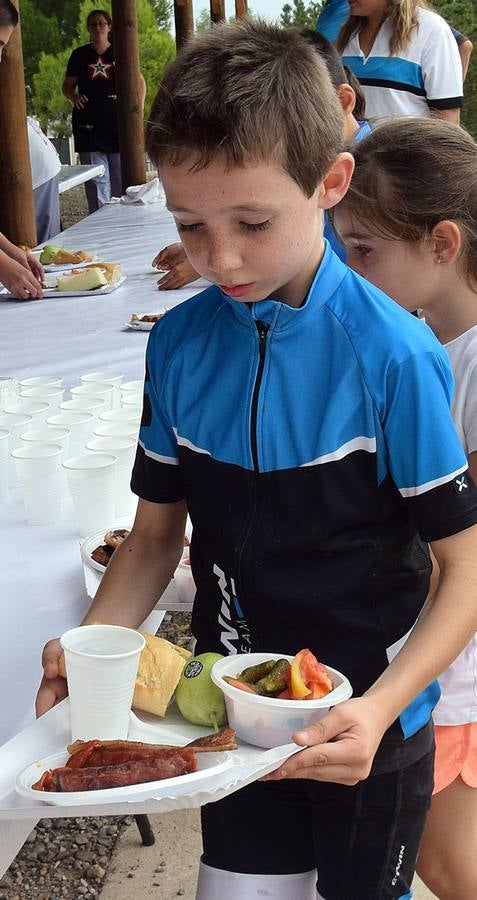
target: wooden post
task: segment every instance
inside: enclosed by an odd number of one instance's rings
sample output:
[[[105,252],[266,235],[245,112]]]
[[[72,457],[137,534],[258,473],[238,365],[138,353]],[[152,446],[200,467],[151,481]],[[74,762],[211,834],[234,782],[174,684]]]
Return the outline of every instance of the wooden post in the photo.
[[[225,0],[210,0],[210,17],[212,23],[216,23],[221,21],[225,21]]]
[[[112,12],[114,39],[115,65],[115,75],[118,98],[118,118],[123,190],[130,186],[145,183],[146,175],[144,144],[143,105],[141,99],[141,89],[139,75],[139,48],[136,9],[136,0],[112,0]]]
[[[26,115],[26,104],[20,23],[14,30],[9,42],[2,55],[0,74],[0,123],[2,123],[0,146],[0,230],[13,244],[25,244],[33,248],[37,241]],[[18,0],[14,1],[18,9]]]
[[[184,43],[193,33],[194,29],[193,11],[192,0],[174,0],[174,12],[176,43],[176,48],[178,52]]]
[[[247,0],[235,0],[235,9],[236,17],[238,18],[246,16],[248,13]]]

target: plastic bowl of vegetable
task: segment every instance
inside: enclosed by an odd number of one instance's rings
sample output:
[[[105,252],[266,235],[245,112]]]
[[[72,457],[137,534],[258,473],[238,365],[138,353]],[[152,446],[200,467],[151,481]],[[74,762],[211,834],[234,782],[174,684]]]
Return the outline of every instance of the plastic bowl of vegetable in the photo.
[[[215,663],[211,671],[212,681],[223,691],[229,724],[236,732],[238,737],[245,742],[268,749],[291,742],[293,733],[321,719],[334,706],[348,699],[352,694],[352,686],[344,675],[331,667],[318,664],[327,674],[331,681],[331,689],[323,696],[311,700],[309,696],[318,695],[321,691],[312,689],[312,683],[307,678],[309,662],[306,651],[302,651],[294,657],[278,653],[261,653],[239,654],[227,657]],[[256,693],[254,683],[237,685],[238,675],[253,667],[286,659],[292,668],[294,663],[294,677],[295,695],[304,694],[303,699],[287,699],[290,692],[290,675],[285,677],[283,696],[269,696]],[[268,674],[274,674],[272,668]],[[316,664],[316,659],[310,655]]]

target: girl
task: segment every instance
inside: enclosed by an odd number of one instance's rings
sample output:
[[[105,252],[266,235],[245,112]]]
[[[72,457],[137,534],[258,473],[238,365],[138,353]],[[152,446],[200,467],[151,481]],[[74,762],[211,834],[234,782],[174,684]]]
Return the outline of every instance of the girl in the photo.
[[[356,167],[349,191],[337,209],[333,220],[348,250],[348,264],[411,312],[420,306],[427,322],[449,353],[455,379],[453,413],[457,429],[467,454],[472,478],[477,479],[477,147],[472,138],[457,126],[433,119],[398,119],[381,126],[354,148]],[[466,900],[477,895],[477,635],[440,679],[442,696],[435,710],[436,742],[435,789],[417,869],[421,878],[441,900]],[[454,490],[466,493],[467,483],[456,477]]]
[[[350,17],[341,29],[336,43],[344,64],[350,67],[362,85],[366,100],[367,115],[371,118],[412,115],[444,118],[455,122],[459,122],[459,111],[463,101],[462,66],[456,42],[448,25],[441,16],[429,9],[424,0],[350,0]]]

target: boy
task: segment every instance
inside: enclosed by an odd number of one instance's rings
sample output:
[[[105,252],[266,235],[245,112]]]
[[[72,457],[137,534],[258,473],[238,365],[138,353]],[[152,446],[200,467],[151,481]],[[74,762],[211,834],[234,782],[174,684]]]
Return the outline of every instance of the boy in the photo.
[[[202,809],[204,848],[197,897],[201,899],[272,896],[288,900],[312,900],[316,887],[326,900],[382,900],[408,897],[419,841],[432,788],[432,733],[428,718],[438,693],[431,682],[467,641],[477,625],[476,492],[448,410],[451,380],[444,353],[428,330],[339,261],[323,241],[323,210],[334,206],[345,193],[353,169],[350,155],[341,152],[342,114],[323,62],[298,34],[259,23],[243,21],[200,34],[183,49],[165,76],[152,110],[148,149],[160,172],[167,199],[193,266],[214,285],[169,313],[152,332],[148,346],[143,419],[132,484],[141,499],[132,533],[115,554],[84,623],[102,621],[138,627],[168,582],[180,557],[187,509],[194,525],[191,556],[197,592],[192,621],[198,652],[262,650],[292,654],[306,646],[351,678],[355,697],[294,738],[304,748],[268,778]],[[60,649],[56,640],[44,647],[44,675],[37,706],[39,714],[65,693],[56,669]],[[442,575],[438,592],[416,626],[430,584],[427,541],[432,541]]]

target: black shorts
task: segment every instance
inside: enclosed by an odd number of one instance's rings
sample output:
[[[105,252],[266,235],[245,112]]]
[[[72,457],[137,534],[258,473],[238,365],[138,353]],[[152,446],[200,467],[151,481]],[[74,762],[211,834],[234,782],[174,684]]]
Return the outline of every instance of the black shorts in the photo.
[[[318,868],[317,890],[325,900],[396,900],[410,897],[416,859],[432,792],[434,755],[433,751],[405,768],[391,773],[374,775],[352,787],[306,780],[285,780],[278,782],[256,782],[222,800],[202,807],[202,825],[204,848],[203,862],[210,866],[234,872],[253,874],[288,874],[305,872]]]

